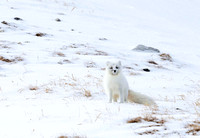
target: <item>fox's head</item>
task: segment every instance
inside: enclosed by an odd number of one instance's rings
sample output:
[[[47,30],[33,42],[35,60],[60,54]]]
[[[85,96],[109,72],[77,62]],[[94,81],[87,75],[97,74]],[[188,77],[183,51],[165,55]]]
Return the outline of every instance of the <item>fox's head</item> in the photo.
[[[121,65],[121,61],[115,62],[113,62],[107,61],[107,65],[106,69],[108,72],[109,73],[112,75],[117,75],[121,72],[122,66]]]

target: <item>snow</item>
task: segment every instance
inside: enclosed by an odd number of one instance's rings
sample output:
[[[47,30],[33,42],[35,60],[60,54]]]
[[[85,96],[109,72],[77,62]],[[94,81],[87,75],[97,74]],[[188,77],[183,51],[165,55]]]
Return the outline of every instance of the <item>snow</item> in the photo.
[[[200,41],[200,25],[199,21],[200,15],[200,2],[197,0],[170,0],[166,1],[154,0],[155,1],[143,0],[138,1],[134,0],[111,0],[107,1],[103,0],[26,0],[0,0],[0,7],[0,107],[1,111],[0,116],[0,137],[12,138],[15,137],[46,137],[44,138],[65,136],[70,137],[81,137],[104,138],[117,137],[121,138],[138,137],[187,137],[198,136],[200,133],[195,127],[200,128],[199,118],[200,114],[200,84],[199,74],[200,62],[200,51],[199,47]],[[157,107],[149,107],[133,103],[108,103],[108,98],[104,92],[102,85],[102,79],[104,74],[105,64],[109,60],[121,60],[124,67],[123,71],[127,78],[131,89],[149,96],[153,98],[157,104]],[[160,49],[161,53],[156,53],[140,52],[131,50],[140,44]],[[173,60],[162,60],[160,54],[169,54]],[[131,123],[127,123],[128,120],[133,119],[141,116],[141,122]],[[143,71],[144,67],[150,69],[150,72]],[[153,61],[159,65],[147,63],[148,61]],[[43,33],[45,36],[36,36],[37,33]],[[23,20],[14,20],[15,16]],[[2,58],[12,61],[7,63]],[[60,18],[60,22],[55,20]]]

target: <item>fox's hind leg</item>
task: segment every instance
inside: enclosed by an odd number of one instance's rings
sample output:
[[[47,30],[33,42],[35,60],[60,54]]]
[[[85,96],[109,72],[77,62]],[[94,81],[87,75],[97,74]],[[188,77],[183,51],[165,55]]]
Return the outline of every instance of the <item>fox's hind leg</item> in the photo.
[[[118,94],[114,94],[113,96],[114,102],[117,102],[117,100],[119,97],[119,95]]]

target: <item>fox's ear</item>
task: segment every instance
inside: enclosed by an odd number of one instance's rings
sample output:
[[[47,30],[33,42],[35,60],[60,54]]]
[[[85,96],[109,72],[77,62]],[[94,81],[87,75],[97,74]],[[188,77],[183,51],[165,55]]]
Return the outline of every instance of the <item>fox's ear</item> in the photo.
[[[108,67],[110,65],[110,61],[107,61],[106,64]]]
[[[121,67],[121,61],[118,61],[118,63]]]

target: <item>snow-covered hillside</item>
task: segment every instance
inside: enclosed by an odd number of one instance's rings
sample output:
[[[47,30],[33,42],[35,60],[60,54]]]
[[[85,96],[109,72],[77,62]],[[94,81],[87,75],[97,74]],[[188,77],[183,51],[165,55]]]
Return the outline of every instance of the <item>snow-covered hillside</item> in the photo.
[[[116,138],[147,137],[190,137],[200,135],[200,81],[199,77],[200,59],[200,0],[194,0],[124,0],[40,0],[0,0],[0,7],[0,123],[0,137],[6,138],[49,137],[55,138],[60,137]],[[133,103],[109,103],[102,86],[102,80],[105,69],[105,63],[109,60],[120,60],[131,89],[152,97],[157,102],[157,107],[149,107]],[[158,49],[161,53],[131,50],[138,45],[143,45]]]

